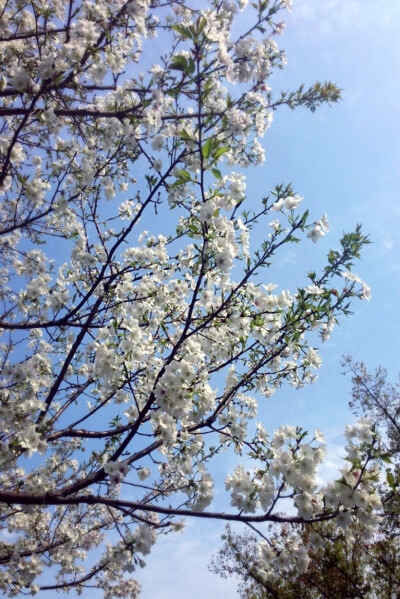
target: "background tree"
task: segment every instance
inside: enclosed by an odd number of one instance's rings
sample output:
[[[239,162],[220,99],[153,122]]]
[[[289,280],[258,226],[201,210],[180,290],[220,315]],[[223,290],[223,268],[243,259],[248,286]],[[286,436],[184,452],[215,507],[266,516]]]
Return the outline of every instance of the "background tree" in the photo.
[[[316,468],[324,456],[323,438],[319,431],[307,441],[301,428],[283,427],[270,439],[261,424],[253,435],[247,435],[247,424],[256,414],[255,392],[269,396],[285,382],[298,387],[314,380],[321,361],[314,346],[316,330],[326,340],[340,315],[348,313],[351,298],[369,298],[369,289],[350,269],[367,239],[359,227],[343,236],[339,250],[330,252],[321,273],[308,273],[304,286],[291,293],[266,280],[264,275],[281,247],[307,237],[315,242],[330,229],[326,214],[314,221],[296,210],[303,199],[289,185],[280,184],[252,210],[246,209],[245,176],[237,170],[264,162],[264,151],[259,140],[270,125],[274,112],[280,105],[315,107],[339,98],[339,90],[329,82],[273,97],[267,82],[271,73],[286,61],[273,36],[280,32],[279,10],[290,7],[290,0],[267,2],[248,7],[246,19],[236,17],[247,2],[210,2],[207,10],[179,1],[8,1],[1,8],[1,217],[0,221],[2,365],[1,402],[1,526],[10,536],[4,536],[0,548],[0,587],[5,595],[98,586],[106,597],[136,597],[140,589],[135,578],[122,578],[142,562],[158,535],[181,528],[180,515],[235,520],[254,525],[270,521],[315,522],[336,516],[350,522],[355,511],[373,526],[376,493],[373,454],[366,454],[361,472],[354,460],[346,472],[348,485],[329,488],[329,508],[315,481]],[[206,464],[228,446],[247,453],[255,465],[252,473],[238,466],[226,482],[234,509],[231,513],[204,511],[212,501],[214,484]],[[264,228],[273,213],[265,240],[258,249],[250,248],[249,231],[259,221]],[[161,35],[163,56],[146,56],[144,39]],[[368,421],[361,421],[352,432],[357,442],[374,439]],[[279,513],[281,498],[295,500],[297,516]],[[291,556],[300,563],[303,555]]]
[[[234,534],[228,526],[224,539],[224,545],[212,563],[211,570],[225,577],[234,574],[239,576],[239,593],[244,599],[297,598],[312,599],[327,598],[332,599],[340,597],[372,599],[376,598],[393,599],[400,595],[400,540],[399,472],[400,454],[400,386],[387,383],[386,372],[381,366],[372,374],[368,373],[364,364],[346,358],[344,362],[347,372],[351,372],[353,384],[351,406],[357,413],[368,414],[381,430],[377,455],[384,463],[388,464],[386,480],[379,485],[379,492],[383,507],[382,518],[378,528],[372,535],[367,534],[361,522],[352,522],[351,533],[355,540],[349,544],[341,528],[334,521],[315,524],[307,528],[300,526],[290,532],[287,527],[271,527],[269,538],[270,546],[311,544],[313,548],[309,555],[311,559],[306,572],[299,573],[298,569],[291,567],[282,570],[277,565],[273,571],[264,572],[260,563],[257,538],[249,533],[242,535]]]

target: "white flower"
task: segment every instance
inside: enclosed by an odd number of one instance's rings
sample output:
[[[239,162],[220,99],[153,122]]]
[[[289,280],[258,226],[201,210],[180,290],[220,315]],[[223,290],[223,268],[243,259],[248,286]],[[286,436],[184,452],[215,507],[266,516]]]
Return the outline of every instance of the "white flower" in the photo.
[[[297,554],[297,558],[296,565],[297,569],[300,574],[306,572],[307,569],[310,561],[310,557],[308,555],[306,547],[302,546],[303,547],[300,547]]]
[[[148,468],[142,468],[137,471],[137,472],[139,479],[142,481],[149,477],[150,475],[150,469]]]
[[[104,464],[104,470],[109,476],[110,483],[114,485],[119,484],[123,479],[129,471],[129,465],[125,462],[116,461],[112,461]]]
[[[330,223],[325,212],[322,217],[318,222],[318,223],[322,229],[326,232],[329,232]]]
[[[41,79],[45,80],[50,78],[52,76],[54,69],[54,58],[53,54],[48,56],[44,56],[38,67],[38,75]]]
[[[322,361],[316,350],[312,349],[314,348],[309,348],[309,349],[305,357],[305,359],[309,362],[311,366],[315,368],[319,368],[321,366],[322,362]]]
[[[10,80],[10,85],[19,91],[23,91],[27,86],[29,78],[28,73],[25,68],[21,67],[20,67],[15,73],[13,77]]]
[[[279,296],[278,298],[278,302],[279,306],[281,309],[285,309],[289,307],[293,304],[293,299],[291,295],[290,294],[289,290],[283,290]]]
[[[292,210],[296,208],[303,200],[304,198],[297,194],[294,196],[289,196],[283,201],[284,205],[284,207],[288,210]]]
[[[23,147],[20,143],[15,143],[12,148],[11,152],[10,157],[11,162],[15,164],[19,163],[23,161],[25,157],[25,155]]]
[[[228,251],[224,251],[217,255],[215,260],[217,268],[221,270],[223,272],[228,272],[233,265],[233,259],[231,253]]]
[[[246,183],[244,181],[246,177],[244,175],[236,173],[231,173],[230,177],[227,178],[228,181],[231,181],[229,187],[230,195],[235,199],[239,200],[244,198],[245,196]]]
[[[271,207],[271,210],[276,212],[281,210],[283,208],[284,204],[284,200],[282,197],[281,199],[276,201]]]
[[[153,162],[153,167],[157,172],[161,171],[162,167],[162,160],[160,159],[155,159]]]
[[[347,530],[352,521],[351,511],[341,511],[339,515],[335,518],[335,523],[336,523],[345,531]]]
[[[370,287],[363,282],[362,284],[363,288],[363,292],[362,299],[367,299],[365,300],[370,301],[371,297],[371,294]]]
[[[198,217],[201,222],[209,222],[212,218],[216,211],[216,207],[213,201],[210,200],[200,205],[197,210],[198,210]]]
[[[310,285],[306,287],[305,286],[304,291],[305,291],[311,295],[321,295],[323,294],[325,290],[322,288],[315,285]]]
[[[152,149],[156,151],[158,151],[162,150],[164,142],[164,138],[160,135],[158,135],[154,137],[152,141]],[[159,170],[161,169],[157,169],[155,170]]]
[[[269,223],[268,222],[268,226],[272,228],[275,233],[278,229],[279,229],[281,225],[279,221],[278,220],[274,220]]]
[[[362,283],[362,280],[357,274],[350,271],[345,271],[347,272],[342,272],[342,277],[354,282]]]
[[[309,238],[315,243],[317,242],[319,238],[323,237],[325,233],[324,232],[320,226],[316,224],[313,228],[308,234],[307,237]]]

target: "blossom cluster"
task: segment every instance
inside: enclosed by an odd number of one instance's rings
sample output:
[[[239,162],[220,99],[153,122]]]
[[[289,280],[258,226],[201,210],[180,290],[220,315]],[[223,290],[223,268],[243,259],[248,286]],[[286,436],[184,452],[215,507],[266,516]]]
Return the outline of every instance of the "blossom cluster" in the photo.
[[[316,482],[316,465],[322,461],[325,451],[322,443],[318,448],[300,442],[302,436],[287,427],[282,427],[274,436],[271,442],[273,461],[271,470],[275,479],[275,485],[284,496],[293,495],[297,514],[302,519],[317,522],[322,520],[321,515],[327,513],[342,530],[349,545],[353,540],[353,524],[356,519],[362,524],[364,539],[369,539],[374,533],[380,520],[377,511],[382,508],[381,497],[377,489],[380,471],[376,461],[371,459],[371,453],[365,453],[366,444],[371,445],[376,434],[373,430],[369,419],[363,418],[353,426],[346,426],[345,435],[350,444],[346,446],[346,464],[341,470],[342,477],[321,487]],[[309,552],[325,542],[315,529],[309,536],[309,545],[304,543],[304,538],[300,541],[295,530],[291,534],[287,527],[282,529],[280,538],[261,543],[259,547],[259,555],[261,562],[259,575],[267,581],[277,577],[283,570],[295,567],[299,574],[305,573],[310,560]],[[277,453],[274,446],[278,437],[280,445],[289,439],[297,441],[289,450],[281,450]],[[315,440],[323,440],[320,432],[316,430]]]

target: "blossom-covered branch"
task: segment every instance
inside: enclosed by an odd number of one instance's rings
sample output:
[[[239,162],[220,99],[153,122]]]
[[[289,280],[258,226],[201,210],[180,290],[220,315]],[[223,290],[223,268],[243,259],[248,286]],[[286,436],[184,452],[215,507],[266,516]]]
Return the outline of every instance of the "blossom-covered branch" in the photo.
[[[140,566],[158,535],[182,528],[179,515],[250,522],[315,522],[336,517],[346,520],[362,512],[364,519],[374,519],[376,467],[372,455],[345,470],[345,500],[342,487],[329,487],[324,495],[314,479],[325,452],[320,433],[306,440],[301,428],[285,427],[269,438],[261,423],[252,435],[247,424],[256,417],[259,398],[270,396],[285,383],[298,387],[314,381],[321,362],[315,345],[315,331],[326,341],[340,316],[348,313],[352,299],[369,298],[369,289],[351,269],[367,239],[359,227],[343,235],[340,248],[330,252],[321,273],[308,273],[301,288],[290,292],[268,279],[268,269],[287,244],[316,242],[329,231],[329,217],[299,212],[303,198],[289,185],[281,184],[248,205],[244,168],[264,163],[263,139],[279,106],[314,108],[339,99],[340,91],[329,81],[275,96],[267,83],[272,72],[287,62],[274,37],[284,29],[278,14],[291,6],[291,0],[277,0],[248,6],[246,1],[209,2],[199,9],[197,2],[133,0],[8,1],[2,9],[0,31],[2,74],[0,81],[1,210],[0,214],[1,444],[1,526],[13,535],[0,543],[0,587],[5,595],[97,585],[107,597],[137,597],[138,581],[120,576]],[[255,460],[251,473],[238,466],[225,480],[233,510],[229,514],[211,509],[214,482],[207,466],[217,454],[230,448]],[[266,232],[259,248],[251,247],[249,230],[258,226]],[[282,515],[281,504],[291,498],[298,515]],[[354,431],[370,438],[370,427],[363,421]],[[45,573],[50,567],[56,578],[49,585]],[[89,552],[91,567],[82,561]]]

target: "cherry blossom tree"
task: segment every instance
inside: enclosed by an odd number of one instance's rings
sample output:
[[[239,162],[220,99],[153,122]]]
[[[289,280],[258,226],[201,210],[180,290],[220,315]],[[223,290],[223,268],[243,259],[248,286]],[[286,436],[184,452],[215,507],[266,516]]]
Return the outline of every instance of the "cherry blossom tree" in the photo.
[[[349,524],[356,511],[370,527],[374,525],[376,467],[372,448],[361,465],[350,457],[344,474],[346,485],[318,489],[315,471],[325,454],[321,432],[306,438],[301,428],[283,427],[270,438],[261,424],[251,428],[260,396],[270,396],[285,383],[300,387],[314,380],[321,361],[315,347],[317,333],[326,341],[338,319],[349,311],[351,299],[369,298],[369,288],[350,269],[367,240],[359,227],[343,236],[339,249],[330,251],[323,271],[307,273],[302,287],[289,292],[268,279],[268,269],[288,243],[314,243],[329,231],[328,217],[299,211],[303,199],[290,185],[282,184],[247,207],[245,168],[264,163],[262,140],[279,106],[315,108],[339,99],[339,90],[329,82],[274,95],[268,84],[271,73],[286,63],[275,37],[283,30],[282,11],[291,8],[291,0],[262,1],[248,7],[245,0],[194,2],[179,0],[7,0],[2,4],[0,26],[1,207],[0,230],[1,274],[1,492],[0,587],[5,596],[49,590],[102,588],[105,597],[137,597],[140,585],[130,576],[159,536],[181,528],[183,516],[239,521],[254,527],[269,522],[309,523],[337,517]],[[233,509],[221,513],[211,510],[214,482],[207,466],[214,456],[230,447],[254,459],[254,471],[248,473],[240,465],[225,479]],[[376,443],[366,418],[350,429],[355,443]],[[260,248],[251,247],[249,233],[259,222],[267,232]],[[282,498],[292,498],[298,515],[283,515],[279,508]]]

